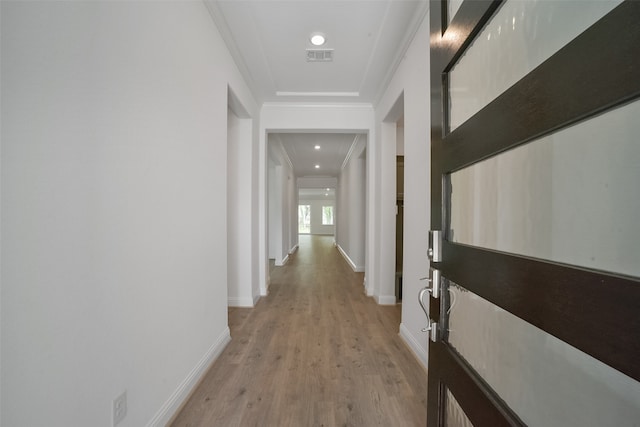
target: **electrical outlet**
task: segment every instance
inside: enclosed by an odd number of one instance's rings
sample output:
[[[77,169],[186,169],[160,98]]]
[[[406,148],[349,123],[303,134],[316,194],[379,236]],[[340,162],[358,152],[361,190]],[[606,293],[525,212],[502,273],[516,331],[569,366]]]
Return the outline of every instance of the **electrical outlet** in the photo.
[[[112,413],[113,427],[117,426],[125,417],[127,413],[127,400],[126,391],[125,391],[113,400]]]

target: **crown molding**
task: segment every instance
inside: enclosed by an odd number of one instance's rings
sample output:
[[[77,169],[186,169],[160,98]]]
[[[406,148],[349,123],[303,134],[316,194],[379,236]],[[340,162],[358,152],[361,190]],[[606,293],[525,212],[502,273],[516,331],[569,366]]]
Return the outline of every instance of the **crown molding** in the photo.
[[[349,161],[353,153],[362,134],[356,134],[347,154],[345,158],[341,167],[341,172],[345,168]]]

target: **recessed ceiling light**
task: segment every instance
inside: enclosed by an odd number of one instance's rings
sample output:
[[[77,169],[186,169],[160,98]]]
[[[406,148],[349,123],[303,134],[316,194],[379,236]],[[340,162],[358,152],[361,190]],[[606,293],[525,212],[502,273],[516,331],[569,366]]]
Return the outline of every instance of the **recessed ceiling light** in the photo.
[[[325,196],[328,196],[328,193],[325,193]]]
[[[316,150],[320,150],[321,146],[320,148],[320,145],[315,145],[314,148]]]
[[[323,34],[319,33],[312,33],[310,39],[311,43],[315,46],[321,46],[325,44],[325,37]]]
[[[320,165],[316,164],[315,167],[317,169],[321,168],[320,167]]]
[[[330,188],[327,188],[326,191],[330,191]]]

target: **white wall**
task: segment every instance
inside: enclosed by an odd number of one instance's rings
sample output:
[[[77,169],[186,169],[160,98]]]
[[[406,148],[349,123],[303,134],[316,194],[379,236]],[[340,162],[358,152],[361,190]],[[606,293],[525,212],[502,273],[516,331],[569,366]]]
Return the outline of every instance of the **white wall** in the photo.
[[[251,247],[252,239],[252,214],[251,183],[252,175],[250,163],[252,147],[252,120],[247,118],[240,118],[229,108],[228,113],[228,129],[227,140],[228,144],[227,161],[228,174],[227,193],[227,241],[228,305],[233,306],[252,307],[259,297],[259,293],[255,293],[252,284],[252,273],[250,267],[253,263]]]
[[[404,154],[404,123],[401,124],[403,125],[398,125],[396,129],[396,155],[401,156],[405,155]]]
[[[335,235],[335,199],[327,197],[323,199],[316,199],[305,197],[300,197],[298,204],[301,205],[310,205],[311,214],[310,217],[310,234],[315,235]],[[334,225],[322,225],[322,206],[334,206]]]
[[[282,176],[283,192],[282,208],[283,214],[282,218],[283,222],[283,232],[282,236],[283,248],[283,264],[288,260],[288,255],[292,252],[294,245],[294,240],[297,241],[294,237],[294,233],[297,237],[297,230],[293,229],[292,224],[297,222],[297,198],[295,194],[296,190],[295,181],[295,177],[292,168],[288,165],[283,166],[283,178]]]
[[[260,141],[258,147],[260,174],[260,199],[259,203],[260,215],[260,275],[260,290],[263,295],[267,293],[268,271],[267,212],[268,208],[267,197],[267,136],[269,132],[290,131],[288,130],[317,132],[328,131],[338,131],[350,133],[368,133],[371,141],[374,133],[374,111],[370,104],[315,104],[311,105],[295,103],[265,103],[262,107],[260,117]],[[367,221],[367,257],[366,265],[375,265],[368,259],[376,254],[376,242],[372,221]],[[376,187],[368,179],[367,194],[367,209],[371,216],[375,218],[375,207]],[[369,283],[375,283],[375,269],[365,271],[366,289],[370,296],[372,288]],[[367,171],[369,167],[369,163],[375,160],[375,155],[367,155]]]
[[[298,200],[299,196],[296,181],[297,181],[292,169],[289,172],[289,178],[286,184],[287,185],[286,190],[288,197],[288,242],[287,246],[289,254],[293,253],[298,247]]]
[[[395,239],[396,221],[396,134],[396,123],[379,121],[377,125],[378,142],[376,145],[378,152],[376,183],[379,189],[379,194],[377,207],[378,211],[378,216],[376,220],[376,229],[382,241],[387,243],[379,248],[380,254],[376,264],[378,280],[374,288],[374,296],[379,304],[387,304],[391,305],[396,303],[395,288],[395,253],[396,243]]]
[[[331,177],[310,177],[307,176],[303,177],[297,177],[297,185],[298,189],[307,189],[330,188],[336,188],[337,184],[337,178]]]
[[[271,236],[277,236],[281,234],[279,227],[281,226],[281,222],[279,219],[282,215],[277,202],[282,197],[277,195],[278,187],[276,184],[276,163],[269,157],[268,164],[268,192],[267,196],[268,208],[268,259],[275,259],[279,248],[277,247],[278,239]]]
[[[283,242],[282,238],[283,234],[283,199],[282,166],[274,163],[272,168],[269,173],[269,191],[268,195],[269,203],[269,234],[268,234],[270,253],[270,258],[275,260],[275,264],[279,266],[283,265],[283,260],[285,256],[283,253]]]
[[[269,228],[268,237],[269,258],[274,259],[277,266],[282,266],[287,262],[288,256],[297,246],[297,192],[296,181],[291,164],[280,142],[277,138],[269,141],[268,153],[269,157],[269,177],[267,197],[269,214],[268,219]]]
[[[429,137],[430,133],[429,42],[428,13],[382,98],[376,107],[376,122],[381,123],[391,110],[398,99],[404,92],[404,153],[405,157],[404,206],[404,228],[403,295],[401,335],[426,366],[427,362],[427,337],[419,330],[426,325],[427,320],[417,301],[417,295],[423,284],[418,279],[427,275],[429,265],[427,257],[427,234],[430,224],[429,212],[430,208],[430,152]],[[387,246],[385,258],[393,259],[394,255]],[[395,170],[395,152],[390,154],[394,164],[392,170]],[[386,221],[395,223],[392,215]]]
[[[164,425],[202,373],[228,340],[227,315],[226,207],[223,202],[227,184],[227,88],[230,84],[253,116],[257,110],[202,2],[1,2],[2,13],[2,303],[1,312],[2,426],[110,426],[112,398],[127,390],[128,414],[121,426]]]
[[[355,271],[365,271],[365,253],[366,191],[366,169],[365,160],[366,143],[363,139],[354,150],[339,176],[337,192],[337,211],[336,216],[337,223],[336,242],[339,249],[347,261]]]

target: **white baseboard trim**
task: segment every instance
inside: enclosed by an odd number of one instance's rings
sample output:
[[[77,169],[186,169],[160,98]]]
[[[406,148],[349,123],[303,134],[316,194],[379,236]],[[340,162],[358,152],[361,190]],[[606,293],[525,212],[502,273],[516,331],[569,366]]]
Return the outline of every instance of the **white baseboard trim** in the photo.
[[[375,296],[376,302],[380,305],[395,305],[396,303],[396,299],[395,295],[378,295],[380,296]]]
[[[355,264],[347,254],[341,247],[338,243],[336,246],[343,257],[347,262],[354,272],[364,272],[365,270],[364,266],[359,266]]]
[[[254,307],[255,303],[254,298],[248,297],[229,297],[228,300],[228,306],[231,307]]]
[[[261,297],[262,296],[258,294],[253,297],[253,306],[255,307],[256,303],[257,304]]]
[[[367,287],[366,289],[365,287],[365,292],[367,296],[372,297],[374,296],[373,289]]]
[[[399,335],[425,369],[429,368],[428,367],[428,358],[427,351],[422,347],[417,339],[411,333],[405,325],[401,323],[399,331]],[[428,335],[424,333],[424,340],[428,340]]]
[[[289,254],[293,254],[294,252],[298,250],[299,246],[298,244],[297,244],[293,246],[289,252]]]
[[[171,395],[155,416],[148,422],[147,427],[165,427],[177,414],[207,371],[231,340],[229,327],[228,326],[207,351],[206,353],[185,379]]]
[[[276,258],[275,265],[276,266],[284,266],[287,262],[289,257],[288,253],[279,263],[277,259]]]

